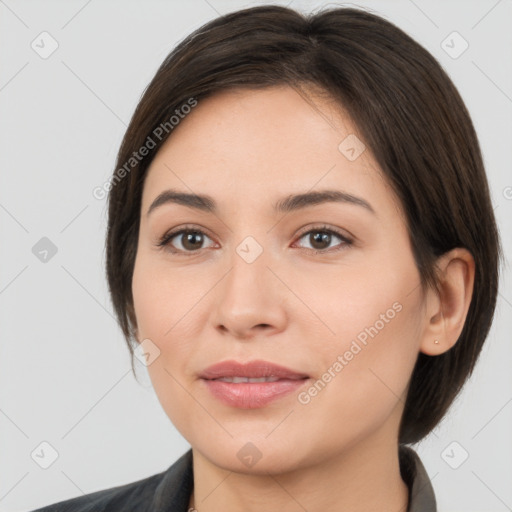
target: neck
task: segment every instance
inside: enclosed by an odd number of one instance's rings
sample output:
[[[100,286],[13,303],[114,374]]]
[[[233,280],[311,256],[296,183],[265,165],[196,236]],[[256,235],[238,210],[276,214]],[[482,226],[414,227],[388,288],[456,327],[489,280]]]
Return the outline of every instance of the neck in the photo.
[[[359,512],[370,510],[378,510],[382,512],[406,512],[408,507],[408,488],[400,476],[397,442],[377,443],[366,440],[315,465],[295,469],[285,473],[261,475],[237,473],[220,468],[193,449],[194,490],[190,502],[190,508],[195,509],[199,512],[211,512],[221,510],[225,512],[238,512],[242,509],[246,512],[266,511],[293,512],[300,510],[321,510],[325,511],[344,510]]]

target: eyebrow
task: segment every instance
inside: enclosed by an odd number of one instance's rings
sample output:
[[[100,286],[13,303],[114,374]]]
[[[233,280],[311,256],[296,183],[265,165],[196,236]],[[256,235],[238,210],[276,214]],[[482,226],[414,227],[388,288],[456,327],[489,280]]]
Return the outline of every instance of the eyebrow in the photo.
[[[277,213],[287,213],[306,208],[311,206],[330,202],[351,204],[362,207],[372,213],[376,214],[375,210],[366,200],[348,193],[336,190],[323,190],[321,191],[309,192],[286,196],[273,205],[273,210]],[[215,201],[211,196],[180,192],[180,191],[170,189],[164,191],[157,196],[150,206],[146,214],[148,216],[152,211],[165,204],[172,203],[181,205],[209,213],[217,213],[217,205]]]

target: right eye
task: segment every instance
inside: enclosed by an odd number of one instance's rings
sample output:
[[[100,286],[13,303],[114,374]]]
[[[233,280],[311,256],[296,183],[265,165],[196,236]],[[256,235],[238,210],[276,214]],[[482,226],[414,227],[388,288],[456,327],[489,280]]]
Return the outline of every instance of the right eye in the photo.
[[[205,238],[212,240],[204,232],[195,228],[184,228],[165,234],[159,241],[157,246],[168,248],[171,253],[181,253],[183,254],[190,253],[194,254],[203,249],[202,245],[204,244]],[[176,245],[175,241],[177,241],[178,248]]]

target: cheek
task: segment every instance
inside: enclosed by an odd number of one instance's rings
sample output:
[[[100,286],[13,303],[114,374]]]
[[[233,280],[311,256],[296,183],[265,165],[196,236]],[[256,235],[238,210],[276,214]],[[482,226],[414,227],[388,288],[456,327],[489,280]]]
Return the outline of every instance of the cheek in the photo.
[[[419,326],[422,319],[421,299],[418,288],[414,288],[418,276],[414,265],[393,269],[390,265],[369,267],[364,270],[341,273],[333,281],[333,275],[323,277],[328,294],[324,298],[323,320],[335,333],[325,337],[323,342],[317,344],[317,357],[321,358],[323,372],[315,377],[319,380],[301,397],[300,403],[306,404],[309,418],[317,417],[319,422],[335,424],[341,420],[353,427],[344,432],[367,432],[383,422],[405,396],[407,387],[419,350]],[[317,275],[314,284],[322,284],[322,277]]]
[[[182,331],[190,329],[195,307],[208,290],[208,275],[204,280],[193,270],[193,266],[185,267],[176,272],[171,272],[164,258],[148,255],[141,251],[137,257],[135,264],[132,282],[132,288],[134,307],[141,339],[146,338],[154,339],[156,343],[170,345],[169,341],[180,332],[180,339],[184,339]]]
[[[160,403],[173,424],[186,436],[187,426],[192,419],[192,411],[190,405],[190,396],[185,389],[188,385],[186,363],[191,360],[195,347],[194,341],[198,337],[197,304],[208,289],[208,285],[194,274],[186,269],[179,272],[170,272],[168,266],[153,255],[146,255],[143,250],[138,253],[132,280],[132,289],[135,313],[139,331],[139,340],[149,339],[158,347],[159,355],[146,367],[154,389]]]
[[[334,361],[338,355],[346,354],[352,366],[358,366],[355,361],[367,368],[372,364],[380,365],[384,362],[392,367],[402,361],[410,361],[418,347],[418,326],[421,319],[421,300],[417,286],[419,275],[412,257],[400,261],[391,254],[379,254],[364,260],[357,255],[345,265],[340,265],[336,268],[330,265],[318,266],[313,277],[309,272],[295,272],[294,289],[324,325],[322,342],[317,344],[317,348],[323,353],[324,364]]]
[[[333,440],[325,442],[334,448],[351,444],[365,438],[378,430],[385,424],[391,429],[399,422],[405,400],[407,388],[417,355],[413,341],[407,338],[407,332],[413,331],[406,317],[405,307],[381,330],[374,331],[375,325],[368,323],[366,330],[359,331],[368,336],[338,338],[338,344],[330,344],[322,350],[323,369],[324,373],[318,375],[308,388],[297,397],[298,401],[297,416],[301,431],[323,431]],[[395,432],[387,432],[394,436]]]

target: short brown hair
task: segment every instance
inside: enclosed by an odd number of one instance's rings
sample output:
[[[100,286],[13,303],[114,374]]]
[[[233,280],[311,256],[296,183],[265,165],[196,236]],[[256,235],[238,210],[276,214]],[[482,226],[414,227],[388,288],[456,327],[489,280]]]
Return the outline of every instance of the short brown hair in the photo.
[[[420,353],[411,378],[399,435],[400,443],[415,443],[431,431],[441,419],[471,373],[491,325],[496,303],[501,248],[479,144],[470,116],[456,88],[434,57],[398,27],[375,14],[352,8],[336,8],[305,15],[288,8],[268,5],[245,9],[222,16],[207,23],[179,43],[163,62],[139,102],[125,134],[117,157],[116,170],[122,168],[158,127],[168,123],[174,112],[192,98],[199,101],[220,91],[239,88],[261,88],[285,84],[297,88],[308,85],[324,91],[344,108],[355,124],[402,204],[415,259],[423,286],[436,286],[435,259],[452,248],[463,247],[470,251],[475,261],[475,279],[473,295],[463,330],[457,343],[448,351],[435,357]],[[106,273],[115,312],[129,348],[133,367],[134,331],[136,324],[131,285],[138,240],[141,200],[146,171],[158,150],[173,131],[169,129],[155,141],[155,147],[110,188],[106,245]]]

